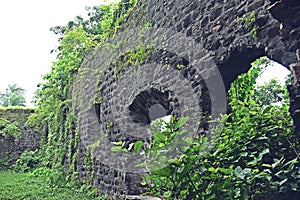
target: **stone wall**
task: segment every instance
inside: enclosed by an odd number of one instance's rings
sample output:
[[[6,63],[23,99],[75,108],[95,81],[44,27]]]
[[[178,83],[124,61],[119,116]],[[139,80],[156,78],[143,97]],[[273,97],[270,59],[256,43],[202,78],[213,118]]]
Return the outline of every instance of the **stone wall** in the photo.
[[[292,73],[292,82],[289,88],[291,99],[291,111],[294,121],[296,133],[300,130],[299,64],[300,34],[300,2],[296,0],[276,1],[272,0],[210,0],[204,1],[188,0],[184,1],[174,0],[141,0],[138,5],[126,19],[118,33],[87,58],[79,72],[78,79],[74,85],[73,98],[78,120],[81,143],[80,155],[77,163],[77,167],[81,180],[92,174],[93,183],[104,193],[121,194],[137,194],[141,192],[142,188],[140,184],[142,174],[147,173],[145,168],[135,167],[138,161],[143,160],[142,156],[134,154],[125,155],[111,150],[115,142],[122,142],[125,149],[129,149],[130,144],[138,140],[146,141],[151,137],[150,124],[152,119],[162,115],[171,114],[178,117],[187,116],[191,118],[184,128],[194,135],[208,133],[210,128],[205,120],[208,114],[217,117],[221,113],[226,112],[226,93],[231,82],[235,80],[238,75],[247,71],[251,67],[250,63],[261,56],[266,56],[290,69]],[[87,154],[91,155],[94,165],[88,168],[85,159]],[[150,114],[155,108],[162,111],[158,114]],[[296,50],[298,54],[297,62]]]
[[[35,150],[39,148],[40,144],[40,135],[33,127],[25,126],[25,124],[30,114],[31,114],[35,111],[31,109],[15,108],[10,108],[6,109],[0,108],[0,121],[4,123],[0,123],[0,159],[2,160],[4,167],[9,166],[15,163],[23,151],[28,150]],[[12,124],[17,128],[8,129],[6,127]]]

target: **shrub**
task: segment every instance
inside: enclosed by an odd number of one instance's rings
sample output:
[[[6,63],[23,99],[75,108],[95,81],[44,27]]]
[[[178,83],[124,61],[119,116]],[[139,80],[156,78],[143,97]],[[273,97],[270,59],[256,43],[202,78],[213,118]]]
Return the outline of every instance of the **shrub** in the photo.
[[[0,135],[7,136],[5,135],[10,135],[16,137],[18,137],[22,135],[22,133],[19,127],[18,128],[18,123],[16,122],[11,122],[5,119],[1,118],[0,119]]]
[[[26,172],[31,171],[40,166],[41,162],[42,162],[42,158],[39,151],[37,150],[33,151],[27,150],[25,150],[20,156],[13,168],[17,171],[22,172]]]

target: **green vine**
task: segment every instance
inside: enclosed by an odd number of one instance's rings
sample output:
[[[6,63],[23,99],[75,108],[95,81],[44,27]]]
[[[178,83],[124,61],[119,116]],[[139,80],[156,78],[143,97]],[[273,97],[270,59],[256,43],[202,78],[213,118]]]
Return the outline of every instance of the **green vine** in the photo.
[[[58,60],[54,62],[50,72],[43,76],[44,82],[38,86],[36,93],[35,102],[38,107],[36,111],[30,118],[27,125],[41,124],[44,131],[44,137],[40,151],[43,155],[43,159],[42,166],[48,167],[61,170],[66,163],[69,166],[68,173],[71,178],[75,180],[78,176],[77,165],[80,149],[79,125],[77,125],[78,120],[75,115],[75,107],[73,107],[71,97],[72,85],[77,75],[78,71],[84,72],[84,69],[79,69],[83,62],[93,50],[97,48],[109,37],[113,37],[121,27],[124,20],[135,6],[138,0],[131,0],[129,1],[124,1],[106,6],[94,7],[89,15],[89,19],[85,21],[80,17],[76,17],[74,21],[69,22],[67,26],[63,27],[58,26],[51,29],[55,34],[60,34],[61,36],[59,47],[53,51],[58,52]],[[87,183],[92,183],[93,173],[93,156],[91,151],[95,148],[100,145],[100,141],[95,141],[87,150],[84,161],[88,168]],[[146,58],[147,50],[143,48],[139,48],[135,51],[128,51],[128,63],[133,64],[137,64]],[[97,103],[102,104],[102,96],[96,96],[91,100],[90,105]],[[98,93],[101,93],[102,88],[98,88]],[[107,126],[112,127],[112,122]],[[118,70],[120,71],[122,66],[120,65]]]
[[[0,135],[5,136],[10,135],[14,137],[19,137],[22,135],[21,128],[20,130],[18,122],[11,122],[5,119],[1,118],[0,119]]]
[[[246,28],[246,30],[250,31],[250,32],[255,40],[256,37],[257,39],[257,31],[259,27],[259,26],[255,24],[256,22],[256,16],[254,11],[251,12],[251,13],[247,15],[242,17],[238,17],[237,20],[238,23],[243,23],[245,28]]]

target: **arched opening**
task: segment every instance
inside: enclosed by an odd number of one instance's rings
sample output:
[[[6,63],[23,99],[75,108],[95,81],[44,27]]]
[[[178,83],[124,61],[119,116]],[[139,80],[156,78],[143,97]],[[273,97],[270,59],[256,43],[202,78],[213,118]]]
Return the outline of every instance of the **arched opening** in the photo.
[[[275,105],[279,105],[285,99],[285,103],[289,105],[290,104],[287,87],[290,81],[290,71],[284,66],[272,60],[265,56],[262,56],[249,63],[245,61],[250,61],[248,60],[241,62],[242,67],[241,67],[243,72],[238,74],[233,80],[233,75],[229,78],[223,81],[226,85],[227,93],[228,98],[233,87],[241,87],[235,89],[237,93],[245,93],[243,90],[247,90],[247,85],[242,85],[242,84],[238,86],[235,82],[248,73],[252,70],[257,69],[256,73],[252,73],[252,82],[249,80],[248,84],[253,84],[252,99],[258,103],[262,106],[267,106],[270,104]],[[231,109],[230,104],[227,111],[230,113]],[[230,66],[230,63],[226,63],[226,66]],[[240,54],[238,57],[242,57]],[[236,62],[232,63],[236,65]],[[229,104],[231,103],[229,99]],[[251,66],[247,67],[244,66]],[[241,94],[240,97],[243,95]]]
[[[289,109],[289,97],[286,85],[289,75],[289,71],[284,67],[264,57],[251,62],[253,66],[248,71],[238,76],[231,84],[228,93],[228,103],[230,107],[230,114],[227,115],[226,121],[220,135],[220,140],[227,150],[225,150],[228,164],[235,164],[243,169],[247,169],[256,180],[252,182],[247,183],[250,187],[253,182],[263,182],[263,179],[259,176],[263,173],[269,177],[268,182],[282,181],[288,189],[278,192],[279,199],[283,199],[294,194],[294,191],[298,190],[298,185],[293,188],[292,185],[299,179],[292,177],[287,180],[284,176],[289,176],[288,173],[298,173],[299,166],[298,161],[299,144],[296,137],[293,133],[293,124]],[[289,172],[282,171],[283,167],[292,165]],[[273,194],[267,194],[269,197]]]
[[[153,120],[167,116],[173,114],[177,115],[176,114],[179,107],[177,104],[178,104],[178,100],[175,98],[170,99],[170,91],[163,92],[157,89],[153,88],[146,90],[139,93],[135,98],[129,107],[128,107],[130,115],[134,123],[137,123],[142,126],[149,125]]]

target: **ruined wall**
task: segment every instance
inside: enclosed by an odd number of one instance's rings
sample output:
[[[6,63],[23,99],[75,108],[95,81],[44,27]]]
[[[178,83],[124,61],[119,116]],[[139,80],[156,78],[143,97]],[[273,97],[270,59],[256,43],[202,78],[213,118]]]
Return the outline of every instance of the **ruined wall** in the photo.
[[[31,109],[15,108],[11,108],[5,109],[1,108],[0,111],[0,158],[4,166],[1,167],[6,167],[14,164],[21,154],[23,152],[26,150],[34,150],[39,148],[40,144],[40,135],[33,127],[25,126],[25,124],[30,114],[35,111]]]
[[[77,167],[81,180],[92,175],[93,182],[103,193],[124,194],[138,194],[141,190],[141,174],[148,172],[145,168],[135,167],[138,161],[143,160],[142,156],[134,154],[124,154],[111,151],[114,142],[122,142],[124,147],[128,149],[129,144],[141,139],[146,141],[151,136],[150,125],[151,120],[162,115],[171,114],[179,117],[186,116],[191,118],[184,128],[189,130],[193,134],[200,134],[208,132],[210,128],[204,120],[208,113],[215,117],[226,111],[226,93],[230,84],[238,75],[247,71],[250,67],[250,63],[261,56],[266,56],[292,70],[292,82],[289,88],[291,99],[291,111],[294,121],[296,133],[300,130],[299,65],[296,55],[300,48],[300,22],[300,2],[296,0],[277,1],[263,0],[213,0],[203,1],[189,0],[185,1],[173,0],[146,0],[140,2],[136,8],[132,11],[117,34],[87,58],[79,72],[78,78],[74,86],[73,97],[78,119],[81,146]],[[94,165],[87,166],[86,157],[87,153],[91,155]],[[161,114],[151,114],[155,106],[161,109]]]

